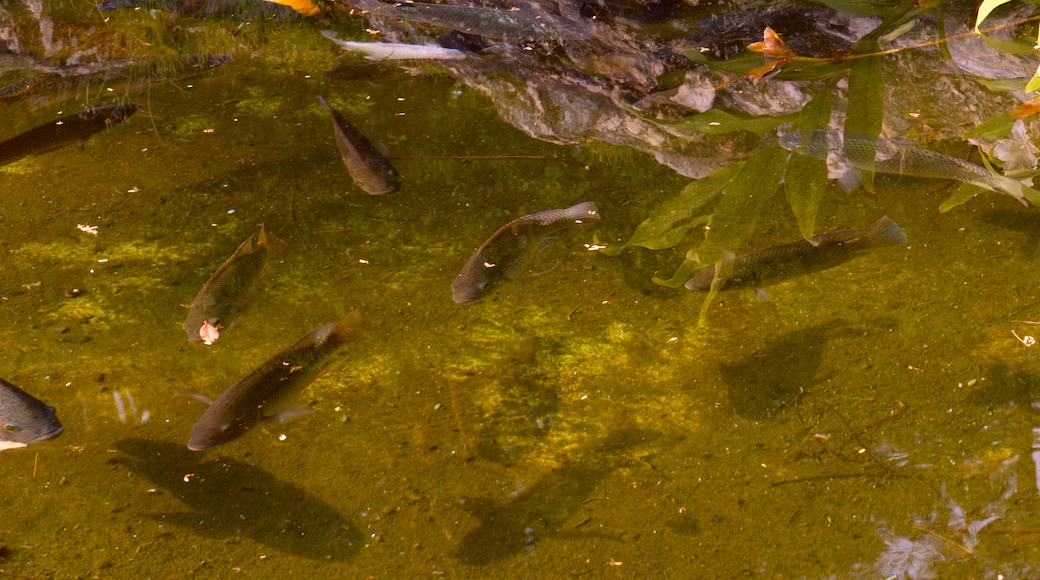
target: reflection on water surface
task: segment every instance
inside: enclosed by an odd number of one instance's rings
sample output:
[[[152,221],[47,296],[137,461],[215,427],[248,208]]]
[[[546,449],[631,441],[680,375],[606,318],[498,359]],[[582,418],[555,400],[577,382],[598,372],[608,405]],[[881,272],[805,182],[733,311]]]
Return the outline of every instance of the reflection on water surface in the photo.
[[[1027,577],[1038,573],[1036,366],[1036,208],[955,181],[867,171],[861,188],[842,191],[823,160],[790,154],[776,144],[778,132],[826,129],[902,141],[1001,170],[1035,168],[1035,121],[1011,122],[1036,65],[1030,46],[1037,31],[1031,4],[1010,2],[987,17],[989,44],[974,35],[974,3],[843,6],[700,6],[695,2],[452,3],[452,11],[418,13],[388,4],[320,4],[318,17],[267,2],[75,2],[13,0],[0,5],[0,142],[87,108],[135,103],[132,117],[57,149],[41,137],[25,145],[27,157],[0,167],[0,376],[58,409],[65,431],[56,439],[2,452],[0,570],[21,577],[173,577],[185,574],[363,577],[526,576]],[[185,394],[213,397],[305,333],[356,308],[374,327],[302,393],[300,403],[317,410],[287,423],[267,423],[234,442],[200,453],[185,446],[205,404]],[[681,287],[687,275],[723,257],[875,222],[884,214],[900,224],[909,243],[770,287],[771,302],[758,302],[750,290],[697,295]],[[454,304],[450,285],[487,235],[523,215],[594,200],[604,221],[557,233],[519,274],[477,304]],[[181,327],[193,295],[259,224],[289,245],[268,263],[256,300],[210,345],[188,342]],[[357,187],[344,166],[320,95],[388,155],[403,180],[398,192],[372,197]],[[463,59],[371,62],[327,40],[326,30],[346,40],[426,44],[462,52]],[[770,27],[780,41],[748,51]]]

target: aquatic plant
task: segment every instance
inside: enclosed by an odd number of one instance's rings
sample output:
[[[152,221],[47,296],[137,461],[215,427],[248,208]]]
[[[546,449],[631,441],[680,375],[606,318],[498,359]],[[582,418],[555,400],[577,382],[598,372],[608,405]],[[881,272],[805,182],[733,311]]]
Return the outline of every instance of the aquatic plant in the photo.
[[[919,541],[913,541],[907,538],[893,535],[889,532],[889,537],[883,538],[886,547],[875,564],[876,569],[886,578],[907,578],[913,580],[925,578],[936,578],[937,574],[933,567],[934,563],[945,560],[938,540],[932,536],[927,536]]]
[[[730,75],[741,75],[728,82],[753,81],[754,86],[796,84],[812,96],[795,118],[787,115],[701,121],[718,112],[710,109],[679,121],[656,121],[686,131],[705,133],[736,130],[763,133],[778,127],[801,132],[829,128],[856,135],[881,136],[883,124],[888,132],[925,125],[915,112],[911,125],[897,118],[894,112],[904,106],[895,100],[894,84],[883,57],[938,47],[942,58],[1000,97],[1022,89],[1030,91],[1040,88],[1040,68],[1031,78],[995,83],[986,77],[1013,76],[1020,73],[992,66],[993,58],[1032,50],[1020,39],[1007,37],[1007,30],[1037,18],[1018,18],[1014,15],[987,29],[978,28],[996,7],[1011,0],[985,0],[979,10],[974,30],[948,35],[944,27],[944,6],[934,7],[939,24],[932,39],[911,39],[909,34],[930,11],[905,1],[882,11],[883,21],[857,42],[850,53],[825,58],[797,54],[772,28],[766,27],[762,42],[750,44],[743,59],[713,61],[693,50],[682,51],[689,59]],[[782,186],[802,236],[810,241],[816,233],[816,217],[827,190],[828,166],[821,160],[792,155],[785,158],[765,149],[690,184],[675,198],[654,209],[626,243],[607,247],[607,253],[616,253],[631,245],[658,250],[679,245],[692,229],[704,231],[702,240],[687,252],[685,260],[672,278],[654,278],[654,282],[676,288],[690,272],[718,260],[722,248],[735,251],[756,232],[755,224],[775,189]],[[997,110],[969,131],[953,135],[980,146],[982,161],[991,172],[993,162],[1002,163],[1003,173],[1026,178],[1037,165],[1037,157],[1023,126],[1001,105],[1002,99],[989,97],[986,105]],[[962,204],[981,192],[974,184],[960,184],[940,207],[944,213]],[[873,172],[869,166],[862,171],[862,187],[873,192]]]

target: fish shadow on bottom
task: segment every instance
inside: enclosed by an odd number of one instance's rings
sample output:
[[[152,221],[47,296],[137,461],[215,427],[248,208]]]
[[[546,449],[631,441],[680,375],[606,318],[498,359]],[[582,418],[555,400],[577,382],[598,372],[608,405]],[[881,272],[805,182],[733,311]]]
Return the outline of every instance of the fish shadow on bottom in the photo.
[[[840,319],[798,330],[779,336],[765,347],[750,354],[737,363],[720,365],[720,373],[730,392],[731,405],[738,414],[749,419],[767,419],[791,404],[797,396],[818,381],[817,375],[828,344],[840,338],[861,337],[868,327],[861,324],[852,325]],[[871,320],[868,328],[890,328],[898,324],[890,320]]]
[[[204,460],[196,453],[174,443],[139,439],[129,439],[116,442],[116,448],[123,454],[111,462],[125,465],[136,475],[142,476],[189,506],[190,511],[153,513],[147,516],[158,521],[175,524],[205,537],[221,540],[247,538],[269,547],[295,556],[317,560],[344,559],[357,555],[364,541],[358,526],[343,517],[331,506],[300,488],[282,481],[262,469],[228,458]]]
[[[464,537],[456,555],[463,564],[474,566],[486,566],[533,549],[536,542],[558,537],[595,535],[597,532],[578,532],[573,523],[599,485],[617,468],[633,448],[650,443],[658,437],[659,433],[631,428],[612,433],[578,458],[553,471],[503,505],[495,505],[491,499],[466,499],[461,502],[462,507],[481,520],[481,524]],[[610,535],[598,534],[609,539],[621,539]]]

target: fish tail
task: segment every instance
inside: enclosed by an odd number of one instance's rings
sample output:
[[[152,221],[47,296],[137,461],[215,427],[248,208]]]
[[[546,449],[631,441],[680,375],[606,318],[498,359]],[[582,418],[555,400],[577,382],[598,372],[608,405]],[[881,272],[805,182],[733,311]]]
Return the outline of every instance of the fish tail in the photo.
[[[261,225],[261,230],[258,236],[257,243],[257,247],[265,247],[269,255],[272,256],[276,255],[286,250],[289,246],[289,244],[275,235],[270,233],[266,232],[264,225]]]
[[[860,238],[862,245],[866,249],[905,245],[907,242],[907,236],[899,226],[887,216],[883,216],[869,228],[867,232]]]
[[[1013,178],[994,172],[993,174],[998,188],[1003,192],[1013,197],[1025,206],[1034,205],[1040,205],[1040,192]]]
[[[328,331],[326,340],[334,340],[339,343],[347,343],[356,341],[365,336],[372,328],[370,323],[362,317],[358,310],[353,310],[335,324]]]

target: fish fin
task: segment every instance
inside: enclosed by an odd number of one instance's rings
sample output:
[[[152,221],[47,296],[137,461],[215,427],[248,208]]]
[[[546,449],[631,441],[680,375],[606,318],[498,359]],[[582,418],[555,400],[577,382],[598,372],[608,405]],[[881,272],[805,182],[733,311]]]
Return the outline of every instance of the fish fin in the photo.
[[[1016,199],[1025,206],[1036,205],[1040,202],[1040,193],[1019,181],[1001,174],[994,169],[985,155],[982,155],[981,159],[985,168],[991,176],[993,180],[994,190],[1005,193]]]
[[[275,235],[267,232],[266,231],[263,225],[261,225],[261,230],[259,236],[258,236],[257,247],[266,247],[269,256],[274,256],[286,250],[289,246],[289,244]]]
[[[887,216],[883,216],[872,225],[859,239],[865,248],[876,248],[905,245],[907,242],[907,236],[899,226]]]
[[[0,440],[0,451],[12,449],[18,449],[22,448],[27,447],[27,443],[15,442],[17,441]]]
[[[554,265],[544,270],[537,272],[530,273],[518,278],[532,278],[546,274],[551,272],[559,266],[561,262],[557,261]]]
[[[318,96],[318,100],[320,105],[328,111],[333,112],[333,110],[324,98],[323,96]],[[326,35],[328,37],[334,39],[335,37],[334,35],[330,37]]]
[[[300,416],[317,412],[313,409],[308,407],[294,407],[280,411],[272,415],[265,415],[263,420],[281,423],[287,422]]]
[[[761,302],[770,302],[771,298],[765,290],[761,288],[756,288],[755,293],[756,299]]]
[[[845,166],[838,176],[838,182],[844,192],[850,192],[857,189],[863,185],[862,176],[859,170],[851,166]]]
[[[241,257],[251,254],[254,248],[253,243],[253,237],[251,234],[250,237],[241,243],[234,253],[217,272],[219,272],[235,260]]]
[[[370,323],[362,317],[358,310],[353,310],[337,322],[326,324],[300,339],[292,348],[322,344],[333,338],[342,343],[354,342],[365,336],[372,328]]]
[[[1021,189],[1022,197],[1021,202],[1026,205],[1040,205],[1040,191],[1037,190],[1023,183],[1022,182]],[[1020,181],[1016,180],[1016,182],[1021,183]]]
[[[213,404],[214,400],[204,395],[196,393],[177,393],[197,400],[209,406]]]

